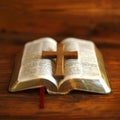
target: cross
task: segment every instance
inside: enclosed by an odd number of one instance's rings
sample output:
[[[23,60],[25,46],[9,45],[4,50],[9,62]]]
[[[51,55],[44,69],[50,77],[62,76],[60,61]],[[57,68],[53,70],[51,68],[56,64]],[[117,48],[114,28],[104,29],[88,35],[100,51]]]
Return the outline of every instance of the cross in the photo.
[[[78,55],[77,56],[77,51],[64,51],[64,45],[61,43],[59,43],[57,47],[57,51],[43,51],[42,54],[42,58],[47,58],[51,59],[52,58],[56,58],[56,70],[54,76],[55,78],[59,78],[60,79],[64,77],[64,59],[77,59]]]

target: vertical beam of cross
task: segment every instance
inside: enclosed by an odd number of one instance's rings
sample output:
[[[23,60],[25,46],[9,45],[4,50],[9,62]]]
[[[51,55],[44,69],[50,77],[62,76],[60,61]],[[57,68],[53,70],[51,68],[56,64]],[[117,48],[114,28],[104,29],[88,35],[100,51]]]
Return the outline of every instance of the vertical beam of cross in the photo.
[[[78,55],[77,56],[77,51],[64,51],[64,45],[60,43],[59,45],[58,43],[57,50],[58,51],[43,51],[42,54],[42,58],[47,58],[51,59],[52,58],[56,58],[56,70],[54,75],[52,75],[56,78],[63,78],[64,76],[64,59],[77,59]]]

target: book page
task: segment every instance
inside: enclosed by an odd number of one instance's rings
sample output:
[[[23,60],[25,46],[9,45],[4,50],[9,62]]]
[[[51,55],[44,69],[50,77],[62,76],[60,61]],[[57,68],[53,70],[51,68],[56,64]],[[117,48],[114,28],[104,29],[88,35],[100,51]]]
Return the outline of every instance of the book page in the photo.
[[[43,50],[46,51],[56,51],[56,46],[57,44],[53,39],[49,38],[42,38],[38,40],[36,40],[32,42],[27,43],[24,48],[24,52],[23,54],[22,61],[21,65],[20,72],[18,79],[20,81],[28,81],[36,79],[45,79],[50,81],[54,84],[57,85],[56,81],[52,76],[52,61],[48,59],[41,59],[42,52]]]
[[[94,48],[94,44],[90,41],[87,41],[73,38],[69,38],[67,39],[66,39],[62,42],[65,46],[65,51],[77,51],[78,53],[78,59],[69,59],[65,61],[65,76],[64,81],[63,79],[60,83],[60,85],[65,81],[71,79],[77,79],[84,78],[82,79],[86,78],[84,79],[90,78],[88,79],[92,78],[93,79],[99,76],[99,71],[98,67],[97,60]]]

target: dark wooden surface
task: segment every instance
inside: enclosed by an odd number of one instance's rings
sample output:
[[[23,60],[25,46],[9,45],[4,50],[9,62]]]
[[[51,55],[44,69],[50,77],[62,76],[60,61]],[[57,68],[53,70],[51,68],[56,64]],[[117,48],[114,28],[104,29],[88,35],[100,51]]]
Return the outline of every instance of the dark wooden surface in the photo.
[[[41,120],[44,119],[73,119],[84,120],[89,119],[94,120],[98,119],[115,120],[120,120],[120,1],[118,0],[67,0],[62,0],[58,1],[54,0],[49,0],[45,1],[39,0],[26,0],[22,1],[18,0],[0,0],[0,120],[4,120],[9,119],[13,120],[16,119],[32,119],[30,120],[37,119]],[[103,95],[93,94],[82,92],[73,92],[67,95],[49,95],[46,91],[45,96],[45,109],[39,109],[39,89],[25,91],[11,94],[7,91],[13,69],[15,54],[21,50],[26,42],[45,36],[50,36],[59,41],[67,37],[75,37],[79,38],[88,39],[94,41],[103,54],[104,56],[106,68],[108,72],[112,89],[112,93],[107,95]]]

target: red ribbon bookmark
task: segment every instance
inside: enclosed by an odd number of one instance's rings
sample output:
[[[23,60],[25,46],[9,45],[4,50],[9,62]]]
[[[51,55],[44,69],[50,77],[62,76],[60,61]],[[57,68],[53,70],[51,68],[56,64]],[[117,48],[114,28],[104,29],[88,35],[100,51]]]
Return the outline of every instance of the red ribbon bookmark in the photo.
[[[45,87],[43,86],[44,87],[40,87],[40,106],[39,106],[42,110],[44,107],[44,97],[45,91]]]

